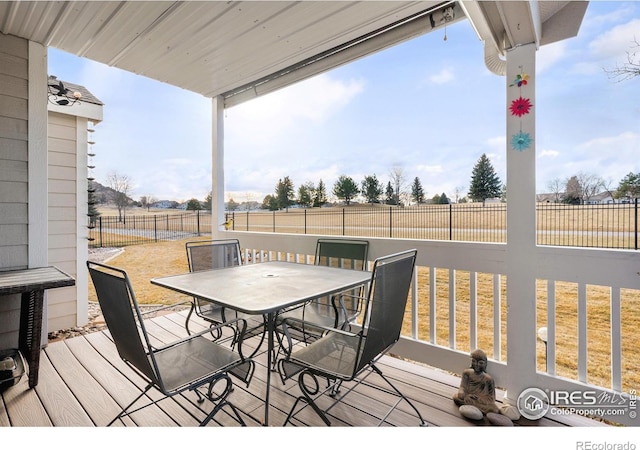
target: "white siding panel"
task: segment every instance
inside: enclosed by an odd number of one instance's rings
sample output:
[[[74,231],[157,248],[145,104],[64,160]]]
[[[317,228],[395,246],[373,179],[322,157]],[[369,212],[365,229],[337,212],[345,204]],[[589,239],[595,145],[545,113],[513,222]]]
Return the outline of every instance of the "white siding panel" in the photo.
[[[28,99],[28,83],[26,79],[21,77],[17,77],[0,73],[0,83],[8,89],[4,90],[6,95],[10,95],[17,98]]]
[[[7,138],[0,136],[0,161],[4,160],[27,161],[28,149],[27,144],[25,140],[19,140]]]
[[[27,99],[15,97],[16,96],[0,94],[0,116],[11,117],[26,120],[28,119],[28,110]]]
[[[0,181],[0,203],[27,203],[28,193],[28,187],[27,182]]]
[[[0,254],[0,267],[5,268],[9,268],[20,269],[27,268],[28,254],[28,247],[25,245],[11,245],[9,246],[2,246]],[[2,321],[2,317],[0,315],[0,322]],[[25,235],[26,233],[26,225],[25,227]],[[0,327],[0,332],[2,328]]]
[[[27,204],[22,203],[0,203],[0,225],[9,224],[26,224],[28,216]]]
[[[27,233],[25,233],[25,224],[10,224],[8,225],[0,225],[0,247],[5,246],[24,245],[28,245]]]
[[[55,221],[67,221],[71,217],[75,217],[75,207],[58,207],[54,208],[49,208],[49,222],[51,223]],[[75,232],[75,228],[71,231]]]
[[[49,179],[60,179],[75,180],[76,178],[75,174],[76,172],[75,168],[73,167],[49,166]]]
[[[60,139],[64,139],[72,141],[76,140],[75,139],[75,128],[64,125],[53,124],[49,124],[49,136],[54,137]]]
[[[28,137],[28,128],[27,130],[28,123],[26,119],[15,118],[0,116],[0,136],[7,138],[24,140],[26,141]]]
[[[26,161],[2,161],[2,164],[0,164],[0,180],[11,182],[23,182],[27,179],[28,173],[28,166]]]
[[[51,261],[51,250],[56,249],[64,249],[68,247],[74,247],[76,240],[76,234],[57,234],[54,238],[50,240],[49,244],[50,256]],[[67,228],[71,225],[75,226],[75,223],[64,222]],[[52,236],[52,233],[49,234]]]
[[[72,180],[51,179],[49,182],[49,193],[64,193],[73,192],[76,187],[76,182]]]
[[[75,252],[75,248],[71,248],[65,247],[67,248],[58,248],[50,249],[49,254],[49,260],[51,264],[55,265],[59,262],[66,261],[75,261],[76,254]]]
[[[54,166],[71,167],[75,168],[75,162],[76,158],[74,152],[66,152],[58,151],[53,153],[51,147],[49,147],[50,151],[49,158],[49,162],[50,166]]]
[[[48,124],[48,171],[49,243],[48,254],[49,262],[72,276],[76,277],[78,252],[77,247],[77,225],[78,153],[86,154],[86,148],[78,145],[78,137],[77,122],[83,122],[72,115],[50,112]],[[78,317],[78,286],[50,291],[48,295],[48,327],[49,331],[78,325],[82,321]]]
[[[75,194],[71,193],[49,193],[49,204],[50,214],[52,209],[56,209],[60,207],[68,208],[72,209],[73,218],[75,218]]]

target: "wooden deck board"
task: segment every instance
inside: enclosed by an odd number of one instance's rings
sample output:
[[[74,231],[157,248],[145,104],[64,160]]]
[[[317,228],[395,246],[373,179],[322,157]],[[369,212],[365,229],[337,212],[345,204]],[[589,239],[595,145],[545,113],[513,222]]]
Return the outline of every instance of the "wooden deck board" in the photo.
[[[53,343],[43,350],[39,386],[29,390],[26,377],[2,394],[0,405],[0,426],[24,427],[29,426],[104,426],[127,404],[141,392],[145,385],[145,381],[121,360],[107,330]],[[417,407],[429,425],[443,427],[466,427],[479,425],[463,418],[451,399],[459,384],[459,377],[429,367],[386,356],[378,363],[383,372]],[[398,397],[388,392],[388,386],[376,373],[372,375],[329,412],[333,426],[375,426],[396,401]],[[119,426],[196,426],[205,415],[211,403],[197,404],[195,393],[184,393],[165,400],[114,423]],[[229,399],[240,411],[248,426],[259,426],[263,422],[267,367],[263,344],[262,352],[256,356],[256,371],[249,387],[234,378],[234,390]],[[300,392],[295,378],[283,385],[277,372],[271,372],[269,425],[281,426]],[[186,312],[182,311],[146,320],[147,328],[155,344],[159,345],[185,336],[184,323]],[[382,426],[417,427],[419,422],[410,406],[403,400],[387,418]],[[544,418],[536,422],[521,420],[516,425],[555,426],[595,426],[604,424],[578,416],[564,416],[553,420]],[[325,426],[320,418],[308,407],[301,410],[291,422],[296,426]],[[210,426],[238,426],[238,422],[225,411],[215,416]],[[189,327],[195,332],[206,329],[207,323],[194,317]],[[152,389],[142,401],[159,400],[163,395]],[[246,348],[255,348],[259,340],[252,338]],[[328,406],[332,400],[328,397],[319,400],[321,405]],[[496,398],[501,401],[505,393],[499,391]],[[341,392],[345,393],[350,386],[346,383]]]

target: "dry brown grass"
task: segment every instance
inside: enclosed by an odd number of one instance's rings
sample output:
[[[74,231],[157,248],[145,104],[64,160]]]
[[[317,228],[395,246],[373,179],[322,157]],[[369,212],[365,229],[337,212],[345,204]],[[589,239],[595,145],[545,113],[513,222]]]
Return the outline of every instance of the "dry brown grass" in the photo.
[[[111,260],[109,264],[125,269],[130,277],[139,302],[150,304],[175,304],[189,299],[188,297],[151,284],[150,278],[188,271],[185,248],[186,240],[128,246],[122,254]],[[588,326],[588,381],[601,386],[610,386],[611,380],[610,298],[609,288],[598,286],[587,286]],[[556,371],[559,375],[574,379],[577,377],[577,307],[578,289],[575,283],[557,283],[556,294],[557,330]],[[639,291],[623,290],[622,295],[622,336],[623,390],[636,389],[640,384],[640,362],[637,357],[638,345],[640,341],[640,310],[637,306],[640,296]],[[493,274],[479,274],[477,282],[478,345],[493,357],[494,336],[493,323]],[[469,272],[456,271],[456,348],[466,352],[469,348]],[[437,269],[436,274],[436,289],[437,345],[449,346],[449,270]],[[419,329],[419,339],[429,340],[429,269],[418,267],[419,299]],[[501,358],[506,361],[506,277],[501,277]],[[546,282],[539,282],[538,289],[537,325],[542,327],[546,322],[547,307],[546,300]],[[539,342],[537,362],[539,370],[544,370],[545,360],[545,346]],[[93,287],[90,282],[89,299],[96,299]],[[409,320],[404,331],[409,334]],[[412,313],[408,309],[407,318]]]

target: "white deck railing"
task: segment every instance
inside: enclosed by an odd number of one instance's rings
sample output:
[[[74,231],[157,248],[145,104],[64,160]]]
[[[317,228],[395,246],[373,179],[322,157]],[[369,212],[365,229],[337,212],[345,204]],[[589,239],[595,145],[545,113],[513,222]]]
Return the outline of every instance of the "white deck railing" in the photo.
[[[640,344],[640,251],[587,249],[560,247],[536,247],[538,309],[548,313],[519,320],[537,320],[536,328],[547,327],[547,346],[540,342],[535,354],[529,355],[537,361],[538,370],[527,377],[535,386],[543,389],[568,391],[593,390],[597,395],[616,396],[634,394],[640,366],[637,356]],[[458,374],[469,365],[469,352],[482,343],[492,348],[483,348],[490,356],[489,370],[498,385],[508,389],[508,353],[521,350],[510,348],[506,339],[506,244],[367,238],[370,243],[369,259],[411,248],[418,249],[417,265],[421,274],[428,274],[428,285],[415,278],[411,302],[411,323],[408,332],[394,348],[393,354]],[[238,237],[250,261],[277,260],[310,262],[318,236],[243,232],[220,232],[220,237]],[[608,367],[588,367],[595,341],[608,342],[610,350],[600,361],[608,361]],[[570,319],[559,314],[558,290],[568,286],[575,298],[570,306],[573,310]],[[607,314],[609,327],[596,329],[589,328],[595,314]],[[589,297],[595,287],[598,293],[598,304],[607,308],[595,310],[591,306]],[[626,416],[610,418],[620,423],[639,425],[637,418]],[[421,317],[428,317],[428,333],[424,333],[425,325],[420,322]],[[435,313],[444,309],[447,313],[440,317]],[[590,378],[588,374],[596,372],[599,376]],[[623,317],[622,310],[633,317]]]

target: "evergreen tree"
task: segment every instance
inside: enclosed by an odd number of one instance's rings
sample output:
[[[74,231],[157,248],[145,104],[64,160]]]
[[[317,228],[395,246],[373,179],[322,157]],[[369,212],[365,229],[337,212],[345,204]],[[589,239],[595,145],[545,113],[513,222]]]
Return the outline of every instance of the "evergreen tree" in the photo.
[[[389,181],[386,188],[385,193],[385,203],[391,205],[397,205],[397,199],[396,201],[395,191],[390,181]]]
[[[200,201],[194,198],[193,198],[188,201],[186,208],[189,211],[194,211],[202,209],[201,206]]]
[[[579,181],[577,176],[572,176],[566,181],[565,194],[563,199],[563,203],[578,205],[582,203],[582,189]]]
[[[361,191],[367,202],[371,204],[378,203],[380,202],[380,196],[382,195],[383,191],[381,183],[378,180],[375,174],[374,175],[366,176],[365,177],[361,184]]]
[[[277,201],[277,209],[287,209],[293,202],[294,194],[294,190],[293,183],[287,175],[284,179],[280,179],[276,187],[276,193],[275,197]]]
[[[88,187],[88,209],[87,213],[90,222],[90,226],[95,226],[95,223],[100,214],[96,207],[95,188],[93,187],[93,183],[89,180]]]
[[[359,193],[359,189],[357,185],[353,179],[345,175],[341,175],[338,179],[334,185],[333,192],[336,197],[345,201],[346,205],[349,205],[352,199]]]
[[[415,176],[412,186],[411,198],[419,205],[423,203],[424,203],[425,198],[425,194],[419,178]]]
[[[210,211],[212,207],[212,192],[209,192],[205,199],[203,203],[203,208],[206,210]]]
[[[276,211],[278,208],[278,203],[276,197],[272,195],[268,194],[263,200],[262,204],[262,208],[271,211]]]
[[[298,192],[298,204],[303,207],[308,207],[312,205],[313,201],[312,197],[314,192],[314,188],[312,183],[305,183],[299,187]]]
[[[491,198],[499,197],[501,193],[502,184],[486,154],[482,154],[482,155],[474,167],[472,173],[469,194],[470,200],[477,202],[481,201],[484,207],[486,199]]]
[[[321,178],[320,180],[316,189],[315,188],[315,193],[313,201],[313,206],[316,207],[320,207],[324,205],[327,201],[326,194],[326,188]]]
[[[640,173],[635,173],[630,172],[621,180],[617,189],[615,193],[615,197],[624,199],[633,200],[640,197]]]

